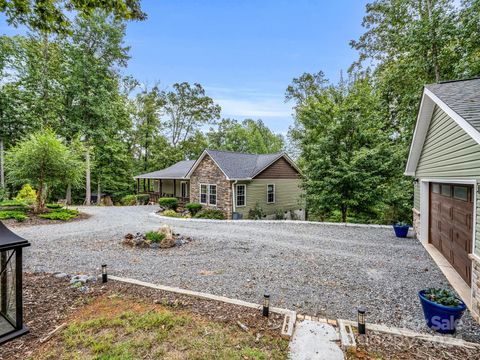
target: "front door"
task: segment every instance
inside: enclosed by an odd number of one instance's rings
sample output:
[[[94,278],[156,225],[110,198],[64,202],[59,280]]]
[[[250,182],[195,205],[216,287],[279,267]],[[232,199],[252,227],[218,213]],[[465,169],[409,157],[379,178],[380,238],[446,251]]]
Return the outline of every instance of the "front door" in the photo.
[[[462,278],[470,285],[471,283],[471,261],[468,256],[472,252],[473,238],[473,201],[474,197],[473,186],[469,185],[456,184],[430,183],[430,192],[429,241],[435,246],[452,265]]]
[[[187,182],[181,182],[181,197],[183,198],[187,198],[188,196],[188,186]]]

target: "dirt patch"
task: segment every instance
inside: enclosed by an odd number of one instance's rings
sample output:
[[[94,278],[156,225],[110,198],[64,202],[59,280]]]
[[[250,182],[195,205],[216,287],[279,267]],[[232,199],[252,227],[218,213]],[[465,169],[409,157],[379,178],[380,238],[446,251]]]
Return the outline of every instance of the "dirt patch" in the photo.
[[[387,359],[400,360],[423,359],[448,360],[455,359],[480,359],[480,349],[469,349],[457,346],[449,346],[438,343],[407,337],[403,337],[389,334],[374,332],[370,331],[366,336],[356,336],[357,345],[357,349],[347,353],[346,359],[350,360],[363,359],[368,360]]]
[[[46,219],[35,216],[31,213],[28,213],[29,218],[22,222],[19,222],[13,219],[7,219],[2,221],[7,227],[12,228],[26,227],[42,225],[59,224],[69,223],[79,221],[85,220],[91,217],[91,215],[84,213],[79,213],[77,217],[67,221]]]
[[[280,337],[280,330],[283,320],[282,316],[274,314],[268,319],[262,317],[258,310],[180,295],[118,282],[110,281],[104,286],[100,283],[92,284],[88,293],[83,293],[70,287],[67,279],[58,279],[49,274],[26,274],[24,283],[25,299],[25,321],[30,330],[29,334],[12,341],[2,346],[2,359],[13,359],[38,358],[52,353],[61,356],[69,354],[62,352],[66,343],[84,348],[86,355],[90,356],[83,343],[78,343],[78,337],[70,338],[64,336],[75,334],[77,327],[88,326],[96,315],[102,315],[102,320],[108,323],[107,329],[113,330],[115,322],[124,320],[122,316],[127,318],[129,329],[136,324],[136,317],[129,318],[132,312],[140,316],[148,313],[155,312],[152,316],[159,316],[165,312],[173,313],[175,317],[187,317],[191,323],[181,331],[189,331],[192,336],[208,324],[206,334],[212,334],[212,346],[219,341],[220,334],[227,333],[232,335],[229,343],[232,351],[239,347],[252,348],[256,347],[267,353],[274,350],[282,354],[277,358],[284,358],[287,342]],[[40,342],[47,334],[66,321],[69,325],[66,329],[45,343]],[[127,333],[117,333],[108,332],[108,338],[125,337]],[[97,329],[89,328],[90,336],[98,335]],[[173,350],[181,352],[182,347],[171,344]],[[238,322],[248,327],[247,333],[239,327]],[[152,341],[146,334],[141,341]],[[142,358],[152,358],[151,354],[142,354]],[[145,317],[144,321],[156,321]],[[183,337],[185,343],[191,339]],[[250,358],[247,353],[244,358]],[[237,343],[236,338],[241,339]]]

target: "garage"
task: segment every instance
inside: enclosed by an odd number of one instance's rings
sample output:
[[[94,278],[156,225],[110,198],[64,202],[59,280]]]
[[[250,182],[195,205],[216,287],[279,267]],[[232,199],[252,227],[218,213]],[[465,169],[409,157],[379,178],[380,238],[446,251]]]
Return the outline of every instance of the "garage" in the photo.
[[[471,261],[468,256],[472,252],[473,236],[473,215],[474,211],[473,203],[474,197],[473,190],[473,186],[469,185],[436,183],[430,183],[430,191],[429,242],[433,244],[451,264],[461,277],[470,285],[471,281]]]

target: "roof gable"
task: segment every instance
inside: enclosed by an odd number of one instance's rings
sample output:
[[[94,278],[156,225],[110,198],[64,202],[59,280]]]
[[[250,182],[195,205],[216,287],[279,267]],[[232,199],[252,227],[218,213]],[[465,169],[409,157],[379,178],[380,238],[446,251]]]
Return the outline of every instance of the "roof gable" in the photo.
[[[470,92],[475,91],[480,84],[480,79],[437,84],[425,86],[423,93],[414,133],[411,145],[405,173],[405,175],[414,176],[417,168],[430,124],[432,120],[433,112],[436,105],[458,124],[470,137],[480,144],[480,99],[479,93],[471,94]],[[461,100],[461,95],[455,95],[455,89],[461,89],[464,84],[471,82],[473,83],[467,86],[468,91],[461,91],[465,99]],[[477,107],[479,111],[478,115],[476,115]],[[470,104],[469,108],[466,104]],[[463,117],[464,115],[468,120]]]

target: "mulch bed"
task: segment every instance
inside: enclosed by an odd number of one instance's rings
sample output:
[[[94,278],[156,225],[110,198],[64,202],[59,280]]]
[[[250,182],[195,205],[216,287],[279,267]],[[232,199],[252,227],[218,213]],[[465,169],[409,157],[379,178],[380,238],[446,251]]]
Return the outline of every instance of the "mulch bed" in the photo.
[[[91,217],[91,215],[85,213],[81,213],[76,217],[72,219],[67,221],[46,219],[35,216],[29,212],[29,218],[22,222],[17,221],[14,219],[10,219],[2,220],[3,223],[10,228],[14,228],[23,227],[43,225],[68,223],[78,221],[85,220]]]
[[[238,326],[237,321],[249,327],[249,331],[279,337],[284,316],[272,313],[269,319],[262,317],[260,312],[254,309],[181,295],[124,283],[109,281],[106,285],[99,282],[88,285],[90,289],[87,293],[71,288],[67,279],[57,279],[50,274],[38,273],[26,273],[24,279],[25,322],[31,332],[2,346],[0,359],[25,359],[43,345],[40,341],[68,318],[73,316],[78,309],[99,297],[117,294],[130,298],[153,302],[175,310],[187,311],[211,321]]]
[[[400,360],[423,359],[448,360],[455,359],[480,359],[480,348],[470,349],[457,346],[451,346],[408,337],[404,337],[382,333],[369,331],[366,336],[356,336],[357,347],[356,351],[347,352],[346,359],[350,360],[357,359],[364,359],[368,360],[372,359],[389,359]]]

